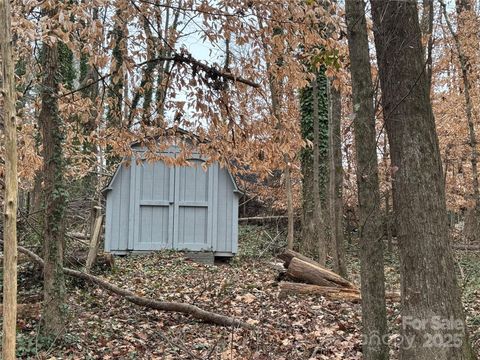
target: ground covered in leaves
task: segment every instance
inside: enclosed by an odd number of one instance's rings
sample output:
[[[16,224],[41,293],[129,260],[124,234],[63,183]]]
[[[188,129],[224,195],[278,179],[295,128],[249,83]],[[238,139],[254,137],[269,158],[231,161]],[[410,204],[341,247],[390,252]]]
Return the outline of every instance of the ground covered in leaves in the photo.
[[[19,320],[18,356],[22,358],[49,359],[323,359],[361,359],[360,305],[338,301],[330,301],[322,297],[292,296],[282,299],[278,297],[278,265],[272,255],[279,249],[270,240],[276,237],[260,227],[246,227],[241,232],[241,255],[232,261],[209,265],[198,264],[185,259],[182,253],[168,252],[153,253],[146,256],[130,256],[117,259],[114,271],[97,273],[109,281],[141,295],[158,300],[183,302],[196,305],[207,310],[239,318],[256,326],[255,331],[221,327],[203,323],[185,315],[155,311],[139,307],[92,285],[69,279],[68,290],[69,322],[65,330],[66,336],[61,340],[43,339],[38,336],[38,307],[32,306]],[[473,253],[460,254],[458,261],[469,325],[476,348],[480,348],[480,255]],[[41,291],[41,280],[36,269],[28,262],[23,262],[20,273],[20,302],[35,304]],[[387,256],[386,272],[389,289],[398,289],[398,262],[391,256]],[[398,305],[389,303],[388,312],[391,331],[391,346],[393,355],[399,322]],[[349,266],[352,279],[358,283],[358,265],[355,259],[355,246],[349,248]]]

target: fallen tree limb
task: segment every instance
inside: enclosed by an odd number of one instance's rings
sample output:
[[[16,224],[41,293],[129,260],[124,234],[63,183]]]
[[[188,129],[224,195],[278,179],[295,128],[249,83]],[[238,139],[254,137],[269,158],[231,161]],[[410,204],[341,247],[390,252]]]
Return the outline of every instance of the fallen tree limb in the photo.
[[[361,294],[359,289],[353,288],[343,288],[313,285],[309,284],[288,282],[280,282],[279,286],[280,288],[280,292],[279,296],[282,298],[289,294],[321,295],[336,300],[359,301],[361,300]],[[387,300],[400,301],[400,294],[393,292],[387,292],[385,296]]]
[[[329,270],[322,267],[318,264],[310,262],[294,257],[290,262],[287,272],[287,275],[314,285],[336,287],[355,288],[355,285],[337,274]]]
[[[68,268],[64,268],[63,272],[67,275],[87,281],[89,281],[110,292],[125,298],[128,301],[137,305],[147,307],[155,310],[177,312],[189,315],[205,322],[223,326],[231,326],[240,327],[253,330],[253,326],[240,320],[204,310],[194,305],[175,302],[164,302],[138,296],[132,292],[121,288],[106,281],[98,277]],[[36,263],[43,268],[45,262],[38,255],[23,247],[18,246],[18,251],[27,255]],[[4,242],[0,239],[0,245]]]

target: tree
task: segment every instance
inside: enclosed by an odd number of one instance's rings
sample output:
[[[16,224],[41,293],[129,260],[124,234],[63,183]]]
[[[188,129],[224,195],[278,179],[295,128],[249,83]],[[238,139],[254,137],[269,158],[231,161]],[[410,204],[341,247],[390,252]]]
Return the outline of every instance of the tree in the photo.
[[[302,234],[303,240],[301,244],[302,250],[307,253],[316,250],[320,258],[320,263],[324,263],[327,249],[326,236],[322,213],[325,208],[325,202],[328,178],[328,113],[327,78],[325,74],[326,66],[320,66],[320,68],[314,71],[316,78],[308,86],[301,90],[300,97],[302,138],[311,142],[312,148],[304,148],[301,153],[302,173],[303,177],[302,186],[303,205]]]
[[[347,277],[347,271],[345,261],[344,230],[343,217],[343,173],[342,151],[341,147],[342,143],[341,132],[341,94],[339,89],[336,89],[332,82],[330,82],[329,101],[329,132],[328,136],[329,144],[329,203],[329,208],[331,239],[331,244],[330,244],[333,263],[333,270],[343,277]]]
[[[354,116],[354,127],[356,158],[356,173],[358,192],[359,226],[360,247],[359,252],[361,271],[362,316],[364,342],[363,346],[365,359],[388,359],[389,353],[387,343],[374,341],[375,336],[382,338],[388,333],[386,316],[385,293],[384,283],[383,232],[381,218],[379,181],[376,146],[375,114],[373,103],[373,97],[374,91],[372,83],[367,30],[365,15],[365,5],[363,0],[347,0],[345,10],[348,35],[348,40]]]
[[[470,160],[471,164],[474,206],[466,221],[465,231],[466,235],[469,240],[477,240],[480,229],[480,192],[478,168],[478,144],[475,126],[476,121],[474,107],[472,97],[472,83],[471,79],[472,59],[466,54],[467,40],[465,34],[467,20],[472,11],[470,2],[465,0],[457,1],[458,27],[458,34],[454,29],[447,12],[446,4],[441,0],[439,0],[442,8],[442,12],[454,42],[460,66],[465,104],[465,111],[468,128],[468,140],[471,150]]]
[[[319,93],[320,93],[318,81],[316,77],[312,82],[313,114],[312,113],[313,129],[313,183],[312,187],[313,193],[313,215],[314,235],[318,243],[318,261],[320,265],[325,266],[327,255],[327,243],[324,219],[322,205],[321,192],[325,195],[325,186],[326,181],[321,183],[321,178],[326,180],[324,174],[320,175],[320,129],[319,106]],[[321,87],[326,90],[328,86],[328,81],[323,71]],[[327,126],[328,128],[328,109],[327,112]],[[326,103],[328,103],[327,97],[325,96]],[[324,166],[321,168],[325,169],[327,167]],[[322,161],[322,165],[326,164]]]
[[[402,1],[371,1],[375,41],[386,128],[390,145],[391,163],[394,184],[393,202],[396,218],[400,260],[402,311],[402,337],[410,341],[409,346],[404,343],[400,350],[400,358],[420,360],[433,359],[451,360],[475,358],[469,343],[459,289],[454,270],[455,266],[448,233],[444,183],[438,142],[425,69],[417,7],[414,0]],[[450,324],[449,328],[434,326],[439,319]],[[439,340],[425,347],[425,340],[431,337]],[[455,339],[455,346],[445,346],[449,338]]]
[[[58,99],[60,74],[59,61],[59,39],[55,39],[43,42],[42,55],[42,62],[43,76],[41,86],[41,108],[38,121],[42,132],[44,165],[43,174],[44,178],[45,208],[43,238],[43,254],[45,262],[44,271],[44,299],[42,317],[42,332],[49,336],[58,336],[64,329],[66,315],[65,294],[65,281],[63,271],[64,241],[65,229],[65,212],[67,201],[67,192],[64,179],[65,163],[63,152],[63,141],[64,137],[62,120],[59,114]],[[54,18],[56,14],[56,8],[43,11],[48,18]]]
[[[3,322],[2,359],[7,360],[15,359],[17,303],[17,229],[16,225],[17,217],[17,197],[18,193],[17,166],[17,144],[15,103],[16,95],[14,75],[14,66],[12,50],[11,15],[9,0],[0,0],[0,46],[2,65],[2,74],[3,88],[0,88],[0,94],[3,98],[3,122],[5,138],[5,176],[4,215],[3,229],[4,251],[3,309]]]

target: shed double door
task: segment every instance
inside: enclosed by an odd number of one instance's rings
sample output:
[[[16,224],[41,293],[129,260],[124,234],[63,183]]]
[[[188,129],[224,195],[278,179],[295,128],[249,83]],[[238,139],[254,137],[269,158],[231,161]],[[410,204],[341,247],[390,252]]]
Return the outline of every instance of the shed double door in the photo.
[[[160,161],[152,163],[144,161],[134,165],[134,186],[133,197],[134,220],[133,243],[131,248],[135,250],[185,249],[192,250],[211,250],[211,216],[209,216],[209,204],[212,192],[212,180],[208,171],[202,170],[203,159],[189,159],[193,166],[186,167],[182,166],[169,167]]]

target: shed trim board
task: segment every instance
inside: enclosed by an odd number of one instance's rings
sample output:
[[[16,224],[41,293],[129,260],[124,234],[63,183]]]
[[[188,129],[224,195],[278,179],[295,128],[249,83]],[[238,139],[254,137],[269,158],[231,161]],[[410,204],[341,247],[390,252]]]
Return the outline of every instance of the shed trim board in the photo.
[[[220,256],[232,256],[238,251],[238,204],[241,193],[231,173],[225,168],[220,168],[219,163],[213,163],[205,170],[203,164],[204,160],[199,154],[195,154],[188,160],[193,166],[168,166],[164,161],[146,162],[141,149],[134,149],[140,156],[120,165],[104,191],[107,201],[105,236],[105,251],[117,254],[168,249],[195,251],[211,251]],[[178,149],[170,148],[163,154],[174,157],[178,154]]]

